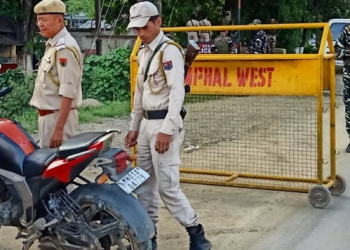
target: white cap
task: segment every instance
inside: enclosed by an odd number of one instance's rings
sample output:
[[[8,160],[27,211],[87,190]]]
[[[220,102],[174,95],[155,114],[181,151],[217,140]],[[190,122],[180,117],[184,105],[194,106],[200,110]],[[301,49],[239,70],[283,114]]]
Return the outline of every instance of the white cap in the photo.
[[[133,28],[141,28],[145,26],[146,26],[147,22],[149,21],[150,17],[159,15],[159,13],[156,7],[153,3],[146,1],[142,2],[137,3],[130,8],[130,17],[129,19],[130,21],[127,27],[128,29]]]

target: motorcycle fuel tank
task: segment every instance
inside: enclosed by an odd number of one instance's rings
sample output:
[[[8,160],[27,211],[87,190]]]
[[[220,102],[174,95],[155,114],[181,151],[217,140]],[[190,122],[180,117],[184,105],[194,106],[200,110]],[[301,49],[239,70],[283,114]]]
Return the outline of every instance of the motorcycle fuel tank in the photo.
[[[22,128],[20,124],[19,124],[14,121],[6,119],[0,119],[0,168],[8,171],[23,175],[23,161],[25,157],[34,151],[39,148],[36,144],[32,137]]]

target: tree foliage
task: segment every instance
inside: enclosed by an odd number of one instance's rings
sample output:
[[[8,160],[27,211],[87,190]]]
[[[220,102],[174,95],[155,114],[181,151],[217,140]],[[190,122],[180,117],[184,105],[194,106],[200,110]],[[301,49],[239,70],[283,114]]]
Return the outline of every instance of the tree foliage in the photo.
[[[280,23],[321,22],[326,22],[332,18],[345,18],[349,16],[350,12],[350,0],[280,0],[276,1],[266,0],[241,0],[242,4],[241,13],[241,24],[249,24],[253,19],[258,18],[265,24],[272,16]],[[237,4],[238,0],[194,0],[190,1],[186,0],[151,0],[162,9],[163,26],[185,26],[191,15],[196,14],[199,19],[206,17],[212,22],[212,25],[219,25],[224,11],[230,10],[233,18],[237,21]],[[23,41],[30,41],[34,35],[35,25],[35,17],[32,11],[34,6],[40,0],[0,0],[0,14],[9,13],[14,20],[19,20],[22,24],[19,33]],[[100,0],[103,2],[102,11],[102,16],[107,19],[110,23],[115,22],[116,31],[120,33],[125,33],[128,20],[128,14],[130,6],[140,0]],[[279,32],[278,46],[286,48],[290,50],[300,45],[307,33],[300,30],[284,30]],[[67,5],[67,10],[72,13],[85,12],[91,17],[94,17],[95,9],[95,0],[64,0]],[[175,38],[185,40],[186,35],[182,34]]]
[[[94,18],[95,14],[95,1],[93,0],[86,0],[82,1],[72,0],[67,0],[66,3],[67,12],[68,12],[71,14],[78,14],[82,12],[85,13],[87,13],[88,17],[93,18]]]

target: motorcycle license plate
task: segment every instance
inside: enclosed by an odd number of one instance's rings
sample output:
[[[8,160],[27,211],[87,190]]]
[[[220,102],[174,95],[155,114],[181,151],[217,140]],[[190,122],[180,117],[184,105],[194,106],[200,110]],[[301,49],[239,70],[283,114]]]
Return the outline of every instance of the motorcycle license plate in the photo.
[[[135,167],[129,172],[119,180],[116,183],[119,187],[123,189],[126,193],[130,194],[132,192],[137,188],[151,176],[145,171],[139,167]]]

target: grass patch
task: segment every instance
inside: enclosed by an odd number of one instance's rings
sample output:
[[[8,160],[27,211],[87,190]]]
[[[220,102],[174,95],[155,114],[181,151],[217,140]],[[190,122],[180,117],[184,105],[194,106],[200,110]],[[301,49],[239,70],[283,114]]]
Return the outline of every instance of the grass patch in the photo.
[[[101,107],[83,107],[79,109],[79,122],[82,123],[86,123],[93,122],[99,119],[95,119],[97,118],[105,118],[124,117],[130,115],[130,104],[129,100],[124,102],[108,102],[104,103]]]
[[[101,118],[125,117],[130,115],[130,104],[129,100],[124,102],[105,102],[102,106],[98,107],[83,107],[79,108],[79,123],[91,123],[97,121]],[[38,118],[38,114],[36,109],[29,109],[22,114],[16,116],[12,118],[21,124],[28,133],[36,133],[38,129],[38,124],[37,122]]]
[[[38,113],[36,109],[28,109],[20,115],[15,115],[15,117],[11,118],[21,124],[25,130],[29,133],[36,133],[38,129]]]

